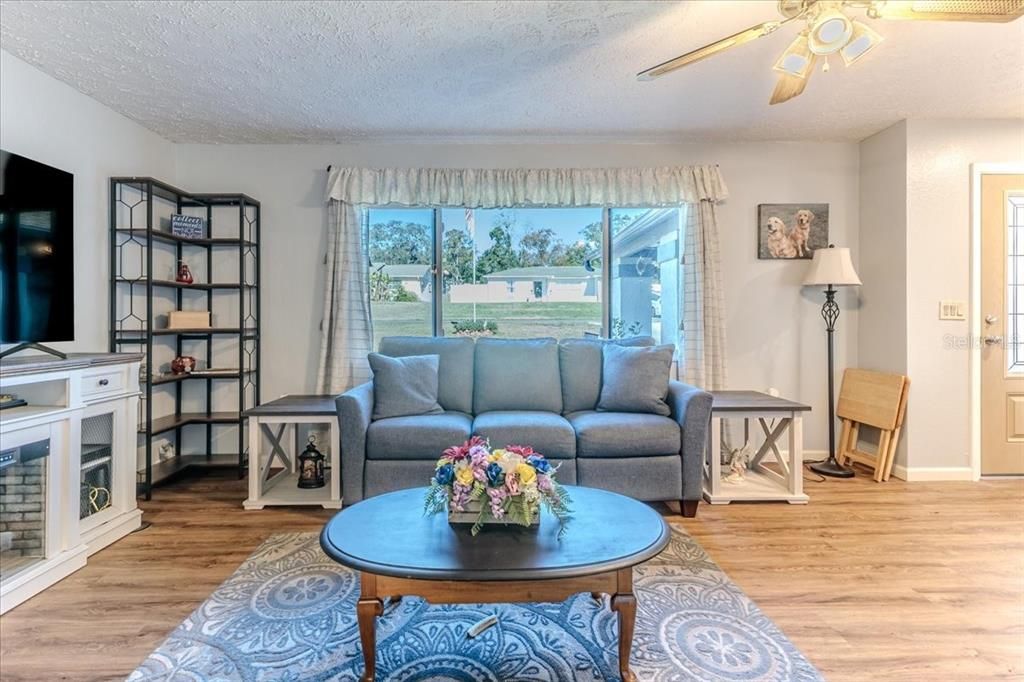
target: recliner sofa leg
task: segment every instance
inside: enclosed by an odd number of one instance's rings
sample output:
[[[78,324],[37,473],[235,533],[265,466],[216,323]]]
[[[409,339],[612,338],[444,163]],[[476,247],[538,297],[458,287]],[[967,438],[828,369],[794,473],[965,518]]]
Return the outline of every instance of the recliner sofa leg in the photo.
[[[689,518],[693,518],[696,517],[699,500],[681,500],[680,505],[682,516]]]

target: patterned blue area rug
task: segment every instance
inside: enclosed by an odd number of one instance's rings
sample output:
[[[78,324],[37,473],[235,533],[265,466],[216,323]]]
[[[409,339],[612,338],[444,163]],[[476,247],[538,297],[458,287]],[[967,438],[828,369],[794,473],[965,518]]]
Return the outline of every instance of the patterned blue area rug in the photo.
[[[355,613],[359,577],[324,556],[315,533],[292,533],[272,536],[140,665],[128,680],[210,682],[224,680],[299,682],[358,680],[363,666]],[[403,681],[564,681],[617,679],[617,621],[606,596],[601,604],[584,594],[560,604],[493,605],[430,605],[412,596],[387,607],[377,626],[377,679]],[[638,611],[631,667],[640,680],[675,681],[753,680],[797,682],[822,680],[818,672],[780,631],[687,534],[676,531],[665,553],[634,571]],[[466,638],[466,629],[489,614],[497,614],[500,622],[475,639]]]

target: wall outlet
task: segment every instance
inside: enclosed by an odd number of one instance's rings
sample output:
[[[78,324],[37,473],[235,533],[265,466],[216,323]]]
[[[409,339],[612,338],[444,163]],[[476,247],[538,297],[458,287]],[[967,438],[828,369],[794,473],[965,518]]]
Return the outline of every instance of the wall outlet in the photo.
[[[6,551],[11,549],[13,544],[13,539],[14,533],[9,531],[7,532],[0,532],[0,551]]]
[[[948,300],[940,301],[940,307],[939,320],[945,320],[962,321],[966,320],[966,303],[962,301]]]

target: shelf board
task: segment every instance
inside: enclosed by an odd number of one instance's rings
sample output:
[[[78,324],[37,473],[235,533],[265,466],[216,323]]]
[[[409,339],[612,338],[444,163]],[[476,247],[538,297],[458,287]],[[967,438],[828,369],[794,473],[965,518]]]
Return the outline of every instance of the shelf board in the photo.
[[[151,238],[155,241],[162,241],[168,243],[181,243],[187,245],[202,246],[207,247],[211,246],[216,247],[235,246],[258,247],[257,243],[251,241],[234,238],[211,238],[191,239],[183,237],[161,230],[154,230],[150,233],[147,229],[133,228],[116,228],[116,233],[142,238]]]
[[[255,288],[254,285],[235,283],[194,283],[190,284],[168,280],[153,280],[151,284],[155,287],[202,290],[231,289]],[[137,279],[122,278],[118,277],[115,281],[122,283],[145,285],[147,281],[143,278]]]
[[[151,379],[151,385],[158,385],[179,382],[192,379],[236,379],[240,378],[242,374],[249,374],[255,371],[250,369],[240,372],[236,370],[229,373],[203,374],[204,373],[188,373],[176,375],[172,374],[162,375]],[[145,383],[143,379],[142,383]]]
[[[153,419],[149,435],[156,435],[180,427],[192,424],[231,424],[240,422],[239,412],[235,411],[226,412],[196,413],[181,413],[180,416],[170,415]],[[139,433],[147,433],[144,424],[140,424]]]
[[[257,509],[266,506],[284,506],[307,505],[323,506],[327,508],[341,508],[341,501],[332,501],[331,473],[328,469],[325,473],[325,486],[320,488],[298,488],[298,472],[281,472],[279,476],[261,496],[255,500],[247,499],[244,504],[245,508]]]
[[[233,334],[240,335],[246,340],[252,340],[257,338],[256,329],[252,328],[241,329],[237,328],[184,328],[180,329],[159,329],[149,332],[155,336],[170,336],[174,335],[187,336],[199,336],[228,335]],[[124,330],[116,332],[115,343],[131,345],[146,343],[146,332],[142,330]],[[127,336],[131,334],[136,336]]]
[[[203,468],[221,468],[238,466],[238,454],[214,454],[209,456],[201,454],[191,454],[189,455],[179,455],[169,459],[160,461],[154,461],[152,465],[152,480],[154,484],[158,483],[176,474],[192,467]],[[145,469],[137,473],[144,483]]]

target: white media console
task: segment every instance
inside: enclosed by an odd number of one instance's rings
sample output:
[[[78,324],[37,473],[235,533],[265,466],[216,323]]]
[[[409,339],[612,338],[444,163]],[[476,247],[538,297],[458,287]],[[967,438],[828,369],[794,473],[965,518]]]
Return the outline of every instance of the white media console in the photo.
[[[140,354],[71,354],[65,359],[39,355],[12,357],[0,361],[0,393],[15,395],[28,404],[0,410],[0,614],[9,610],[85,565],[88,556],[140,527],[142,514],[136,503],[136,466]]]

